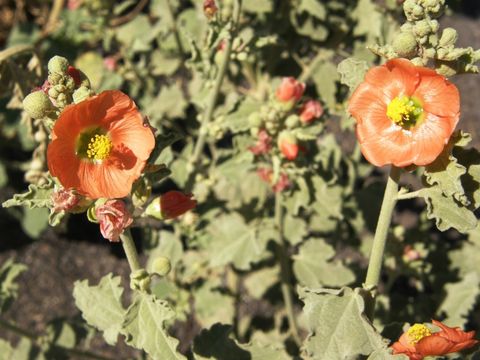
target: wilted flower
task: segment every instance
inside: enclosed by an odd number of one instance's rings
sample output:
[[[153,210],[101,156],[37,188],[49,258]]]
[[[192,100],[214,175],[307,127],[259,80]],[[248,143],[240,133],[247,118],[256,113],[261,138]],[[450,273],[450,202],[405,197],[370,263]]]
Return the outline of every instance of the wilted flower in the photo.
[[[74,189],[69,189],[61,188],[54,191],[51,196],[51,200],[53,205],[53,211],[56,212],[65,211],[69,211],[75,208],[81,200],[81,196],[78,195]]]
[[[428,356],[438,356],[456,352],[469,348],[478,343],[478,340],[472,339],[475,335],[475,331],[465,332],[456,327],[452,328],[447,326],[436,320],[432,320],[432,323],[440,328],[440,331],[432,333],[431,330],[422,324],[415,324],[409,328],[406,332],[402,334],[398,341],[392,344],[393,354],[405,354],[412,360],[421,360]]]
[[[284,77],[280,85],[277,89],[275,94],[277,99],[282,102],[297,101],[301,98],[304,92],[305,88],[305,84],[297,81],[294,77]]]
[[[87,196],[93,199],[100,198],[119,198],[127,196],[130,192],[133,182],[139,177],[150,154],[154,147],[155,142],[153,134],[149,127],[144,125],[142,117],[132,100],[120,91],[112,90],[87,99],[77,104],[66,107],[55,124],[52,131],[52,141],[48,147],[47,155],[48,167],[52,175],[58,178],[63,187],[75,189],[79,194]]]
[[[197,203],[193,198],[193,194],[185,194],[179,191],[169,191],[158,198],[154,199],[150,204],[145,211],[146,215],[152,216],[156,218],[165,220],[168,219],[172,219],[177,217],[196,207]]]
[[[287,187],[291,185],[291,183],[289,179],[288,178],[287,174],[283,173],[283,172],[279,174],[279,178],[276,183],[272,184],[273,178],[273,170],[268,168],[258,168],[257,171],[258,176],[264,181],[272,186],[272,190],[275,192],[280,192],[287,188]]]
[[[268,134],[266,130],[263,129],[259,131],[257,143],[253,146],[249,147],[249,149],[253,154],[258,155],[265,154],[269,152],[271,150],[272,146],[272,139]]]
[[[313,120],[322,116],[323,112],[323,108],[321,104],[317,101],[313,100],[308,100],[302,107],[300,111],[300,118],[303,123],[307,124],[311,122]]]
[[[459,119],[460,103],[458,89],[445,78],[429,68],[415,66],[409,61],[405,59],[394,59],[389,61],[384,65],[372,68],[367,72],[364,82],[360,84],[351,97],[348,110],[356,120],[357,124],[356,131],[363,155],[368,161],[377,166],[392,164],[396,166],[403,167],[413,164],[418,165],[427,165],[433,162],[442,151],[449,139]]]
[[[120,234],[133,222],[133,220],[130,214],[127,210],[124,202],[120,200],[107,200],[104,204],[97,207],[95,212],[97,220],[100,225],[100,230],[103,237],[113,242],[119,241]]]
[[[204,13],[206,16],[206,17],[210,19],[211,18],[215,15],[218,10],[218,8],[216,5],[215,0],[204,0],[203,7]]]
[[[299,147],[297,143],[297,141],[295,137],[289,133],[281,133],[278,140],[278,146],[282,154],[289,160],[295,160],[298,155],[299,151]]]

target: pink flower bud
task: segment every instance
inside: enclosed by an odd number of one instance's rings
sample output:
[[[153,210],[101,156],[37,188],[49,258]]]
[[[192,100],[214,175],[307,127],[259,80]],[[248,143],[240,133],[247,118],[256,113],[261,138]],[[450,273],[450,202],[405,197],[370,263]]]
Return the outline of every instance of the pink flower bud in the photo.
[[[104,67],[110,71],[114,71],[116,68],[116,59],[112,56],[108,56],[103,59],[103,61]]]
[[[82,0],[68,0],[67,5],[68,10],[72,11],[75,10],[81,6]]]
[[[270,184],[271,183],[271,179],[273,174],[273,170],[271,169],[261,167],[263,168],[257,168],[257,175],[259,176],[261,180]]]
[[[257,143],[253,146],[249,147],[249,149],[253,154],[257,155],[266,154],[271,150],[272,146],[272,139],[268,134],[266,130],[263,129],[259,131]]]
[[[282,154],[289,160],[294,160],[297,158],[299,151],[299,146],[298,146],[296,138],[292,135],[288,133],[283,133],[279,136],[278,145],[278,146]]]
[[[273,186],[273,191],[276,192],[281,192],[291,185],[291,183],[288,177],[285,173],[281,173],[278,181]]]
[[[96,217],[100,225],[100,229],[102,236],[112,242],[119,241],[120,234],[133,222],[133,220],[129,212],[127,211],[125,203],[121,200],[108,200],[103,205],[96,207]]]
[[[74,189],[68,189],[62,188],[53,192],[51,196],[51,200],[53,204],[53,211],[56,212],[65,211],[67,212],[74,209],[79,203],[81,199],[81,196],[77,194]]]
[[[311,122],[313,120],[322,116],[323,112],[323,108],[321,104],[317,101],[313,100],[308,100],[302,107],[300,111],[300,118],[303,123],[307,124]]]
[[[203,7],[204,13],[207,18],[210,19],[215,15],[218,10],[218,8],[216,5],[215,0],[204,0]]]
[[[291,77],[284,77],[280,85],[276,91],[276,96],[278,100],[283,102],[287,102],[292,100],[296,102],[301,98],[304,92],[305,88],[305,84],[298,82],[295,78]]]

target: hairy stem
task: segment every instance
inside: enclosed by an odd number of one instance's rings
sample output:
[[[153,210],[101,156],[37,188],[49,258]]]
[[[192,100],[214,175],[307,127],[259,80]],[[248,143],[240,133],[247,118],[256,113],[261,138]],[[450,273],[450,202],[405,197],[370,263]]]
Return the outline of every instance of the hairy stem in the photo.
[[[422,189],[416,191],[404,193],[399,193],[397,196],[397,200],[404,200],[416,198],[420,196],[421,196],[422,190]]]
[[[132,273],[137,270],[141,269],[141,268],[137,251],[130,231],[131,230],[127,229],[120,235],[120,237],[128,262]]]
[[[287,315],[291,332],[294,340],[298,346],[301,346],[302,341],[299,335],[298,327],[296,321],[293,306],[292,292],[290,287],[291,281],[291,273],[288,255],[287,253],[286,244],[283,232],[283,225],[284,221],[283,210],[281,199],[281,193],[277,192],[275,195],[275,213],[274,215],[277,234],[276,255],[281,269],[280,273],[281,277],[281,289]]]
[[[223,51],[223,57],[213,88],[200,124],[199,135],[195,144],[191,160],[190,160],[193,167],[192,172],[194,172],[201,155],[206,142],[207,128],[212,119],[212,116],[219,96],[222,83],[227,71],[230,59],[234,34],[240,13],[241,1],[237,0],[234,3],[233,21],[231,24],[231,30],[225,40],[225,47]]]
[[[401,169],[392,165],[387,183],[381,208],[375,233],[364,287],[368,290],[375,290],[377,287],[379,282],[388,232],[390,226],[394,208],[396,204],[399,186],[398,185],[401,173]],[[369,310],[370,314],[368,314],[371,320],[373,318],[374,304],[374,298]]]

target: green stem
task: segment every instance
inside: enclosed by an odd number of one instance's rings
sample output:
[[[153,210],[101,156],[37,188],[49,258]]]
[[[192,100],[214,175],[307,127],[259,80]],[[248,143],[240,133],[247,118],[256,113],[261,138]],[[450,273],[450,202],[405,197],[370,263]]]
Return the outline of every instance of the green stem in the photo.
[[[174,13],[173,8],[171,4],[171,0],[166,1],[167,5],[167,9],[169,13],[171,20],[172,25],[171,26],[172,33],[173,33],[176,44],[181,57],[185,56],[184,55],[184,50],[181,41],[176,23],[176,19]]]
[[[392,165],[387,183],[381,208],[378,220],[374,238],[364,287],[368,290],[375,290],[378,285],[380,277],[384,253],[388,232],[390,226],[394,208],[397,202],[398,188],[398,184],[402,170]],[[371,305],[369,317],[372,319],[374,307],[374,301]]]
[[[131,234],[130,229],[126,229],[120,236],[121,241],[128,261],[130,268],[132,273],[141,268],[137,251]]]
[[[416,198],[420,196],[421,196],[422,190],[422,189],[419,190],[411,192],[409,192],[401,194],[399,193],[397,197],[397,200],[404,200]]]
[[[207,128],[212,119],[212,116],[219,96],[222,83],[227,71],[230,59],[234,34],[240,13],[240,0],[234,1],[233,21],[231,24],[232,28],[225,40],[225,45],[223,57],[209,100],[201,121],[198,138],[193,151],[191,160],[192,168],[190,172],[194,172],[201,155],[206,142]]]
[[[291,273],[288,255],[287,254],[286,244],[283,232],[283,222],[284,224],[283,211],[281,197],[281,193],[277,192],[275,195],[275,206],[274,211],[275,223],[277,234],[277,240],[276,253],[278,261],[280,265],[281,285],[281,289],[287,315],[291,332],[294,340],[299,347],[302,343],[299,333],[293,308],[293,303],[292,294],[290,286],[291,282]]]

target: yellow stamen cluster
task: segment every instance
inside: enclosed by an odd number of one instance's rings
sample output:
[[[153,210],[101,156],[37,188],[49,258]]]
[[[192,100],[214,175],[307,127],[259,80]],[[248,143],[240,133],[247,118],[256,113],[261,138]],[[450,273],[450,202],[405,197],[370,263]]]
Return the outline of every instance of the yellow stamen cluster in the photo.
[[[387,116],[395,123],[400,126],[405,127],[414,126],[423,111],[422,107],[415,101],[411,98],[406,96],[395,97],[388,105],[387,108]]]
[[[411,345],[415,345],[419,341],[425,337],[429,336],[433,335],[432,334],[429,328],[422,324],[417,323],[412,326],[407,330],[407,334]]]
[[[95,134],[97,135],[92,136],[89,143],[88,142],[88,147],[86,153],[89,159],[96,160],[102,160],[106,159],[109,155],[113,145],[109,138],[105,135],[101,135]]]

